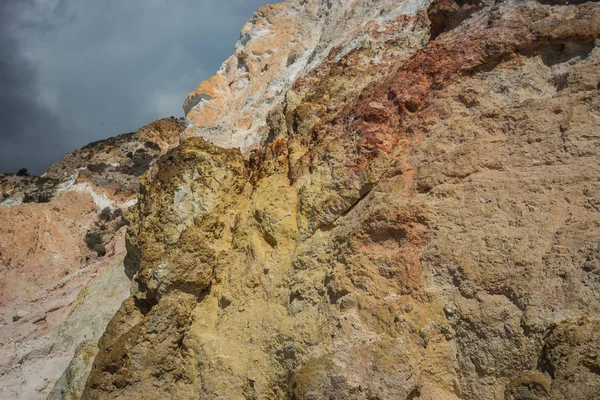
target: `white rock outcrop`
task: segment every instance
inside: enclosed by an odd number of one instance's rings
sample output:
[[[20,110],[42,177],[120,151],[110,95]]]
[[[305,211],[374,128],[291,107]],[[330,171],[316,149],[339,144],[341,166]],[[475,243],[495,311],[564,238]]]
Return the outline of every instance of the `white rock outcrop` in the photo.
[[[214,76],[203,82],[189,95],[184,104],[188,127],[183,136],[200,136],[212,143],[224,148],[238,148],[245,154],[263,144],[268,137],[267,116],[276,104],[280,103],[295,81],[319,65],[336,47],[338,59],[357,47],[375,47],[377,42],[389,39],[389,34],[377,36],[377,29],[383,31],[389,27],[390,23],[401,16],[414,14],[428,6],[430,0],[407,0],[401,3],[396,0],[349,0],[335,1],[313,0],[290,0],[277,4],[261,7],[243,27],[235,52]],[[397,27],[400,35],[403,27]]]

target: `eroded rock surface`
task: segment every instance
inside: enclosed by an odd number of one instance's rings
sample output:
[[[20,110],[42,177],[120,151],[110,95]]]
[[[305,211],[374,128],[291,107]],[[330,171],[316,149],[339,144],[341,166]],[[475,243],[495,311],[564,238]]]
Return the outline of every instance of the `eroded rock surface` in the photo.
[[[288,90],[295,82],[320,65],[330,55],[336,63],[345,55],[360,47],[368,47],[372,50],[370,54],[364,54],[363,67],[370,62],[377,64],[380,57],[390,57],[385,51],[397,47],[404,51],[403,41],[419,40],[419,36],[412,34],[410,27],[404,26],[405,22],[426,6],[430,0],[408,0],[399,2],[395,0],[352,0],[334,1],[312,0],[290,0],[260,8],[243,28],[235,53],[223,65],[216,75],[199,85],[197,89],[189,95],[184,104],[184,108],[189,125],[185,136],[201,136],[218,146],[240,148],[244,154],[258,148],[268,140],[270,131],[267,121],[268,113],[284,99]],[[398,41],[398,46],[389,46],[389,41]]]
[[[183,127],[182,120],[167,119],[157,121],[133,133],[91,144],[67,156],[53,165],[43,177],[4,175],[0,177],[3,202],[0,206],[0,317],[0,399],[44,399],[53,389],[60,395],[52,398],[66,398],[67,392],[75,398],[80,397],[97,349],[97,342],[111,317],[129,294],[130,281],[123,264],[125,252],[123,211],[137,201],[140,177],[149,169],[152,162],[178,142]],[[55,384],[70,364],[72,364],[55,389]]]
[[[566,4],[531,1],[470,2],[434,1],[431,5],[394,2],[336,2],[291,1],[261,9],[245,29],[240,48],[213,80],[203,84],[186,102],[191,136],[161,159],[144,179],[140,200],[130,214],[127,264],[138,286],[109,323],[84,392],[84,399],[403,399],[596,399],[599,393],[600,253],[600,3]],[[289,77],[280,94],[267,96],[271,74]],[[280,63],[297,52],[312,54],[299,69]],[[269,49],[279,62],[259,64]],[[334,34],[344,25],[338,19],[349,21],[342,36]],[[323,29],[297,31],[302,24]],[[358,36],[369,38],[350,44]]]

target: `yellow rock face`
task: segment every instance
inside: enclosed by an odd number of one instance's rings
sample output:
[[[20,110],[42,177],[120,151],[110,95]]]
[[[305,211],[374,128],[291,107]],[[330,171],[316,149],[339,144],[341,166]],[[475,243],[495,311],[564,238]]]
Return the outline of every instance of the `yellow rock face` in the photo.
[[[126,271],[135,275],[132,293],[108,324],[83,393],[83,399],[484,399],[594,399],[600,391],[599,353],[600,267],[600,86],[600,4],[590,2],[569,5],[540,2],[435,1],[431,5],[382,1],[310,1],[289,1],[261,9],[245,29],[238,50],[216,77],[202,84],[188,99],[188,137],[162,157],[142,180],[139,202],[128,214]],[[268,95],[273,80],[283,92]]]

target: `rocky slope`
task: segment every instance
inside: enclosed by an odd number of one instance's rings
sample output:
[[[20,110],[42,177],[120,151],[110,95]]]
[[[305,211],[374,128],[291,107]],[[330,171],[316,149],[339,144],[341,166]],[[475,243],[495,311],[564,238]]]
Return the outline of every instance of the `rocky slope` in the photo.
[[[91,144],[66,156],[41,177],[1,175],[0,236],[0,399],[38,399],[46,398],[73,358],[75,352],[86,359],[77,364],[79,375],[72,387],[76,390],[85,383],[85,378],[97,349],[96,343],[111,317],[129,293],[130,282],[125,272],[123,261],[125,255],[123,210],[136,202],[140,178],[154,160],[178,142],[184,124],[178,120],[159,120],[133,133]]]
[[[31,399],[455,399],[600,399],[600,6],[597,2],[456,0],[290,0],[261,8],[245,26],[235,53],[214,77],[203,83],[185,100],[186,121],[161,120],[130,134],[95,143],[66,156],[42,177],[0,176],[0,361],[0,398]]]
[[[189,124],[182,144],[160,159],[144,179],[139,202],[129,214],[127,267],[136,274],[133,292],[109,323],[84,391],[84,399],[482,399],[598,399],[600,392],[600,102],[600,4],[594,2],[442,0],[432,2],[291,0],[261,9],[245,27],[238,48],[219,73],[189,96],[185,106]]]

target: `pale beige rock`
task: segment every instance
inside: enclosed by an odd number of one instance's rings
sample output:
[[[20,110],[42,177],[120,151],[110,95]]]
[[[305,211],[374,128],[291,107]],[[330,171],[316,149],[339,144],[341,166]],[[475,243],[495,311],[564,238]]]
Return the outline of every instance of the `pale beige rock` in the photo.
[[[14,296],[0,310],[4,322],[0,327],[0,398],[15,399],[39,399],[46,398],[71,361],[77,348],[90,347],[95,350],[89,353],[82,368],[89,371],[96,349],[96,344],[110,318],[129,294],[129,281],[122,262],[125,251],[121,231],[109,246],[109,254],[106,258],[88,263],[82,267],[76,264],[74,270],[64,275],[62,268],[54,267],[60,276],[46,275],[46,280],[36,280],[39,276],[33,271],[26,271],[26,265],[38,269],[47,266],[50,274],[52,265],[39,265],[32,259],[27,260],[20,269],[22,275],[12,274],[6,284],[9,288],[16,283],[35,288],[35,292],[30,292],[24,297]],[[23,317],[16,321],[11,321],[11,317],[19,312],[24,313]],[[57,249],[47,245],[46,251],[61,253]],[[73,242],[73,236],[61,237],[66,242]],[[85,382],[85,370],[77,376]],[[32,253],[41,257],[45,256],[38,251]],[[92,200],[80,201],[84,205]],[[39,206],[27,204],[19,207]],[[57,202],[64,196],[58,195]],[[23,226],[22,232],[27,232]]]
[[[178,142],[182,128],[182,120],[162,119],[143,127],[137,132],[93,143],[62,158],[42,177],[0,175],[0,272],[0,399],[44,399],[52,390],[53,398],[79,398],[97,350],[97,342],[109,320],[129,293],[130,282],[123,264],[125,250],[122,212],[137,201],[139,177],[147,171],[154,160]],[[86,242],[86,234],[94,232],[103,244],[92,252]]]

